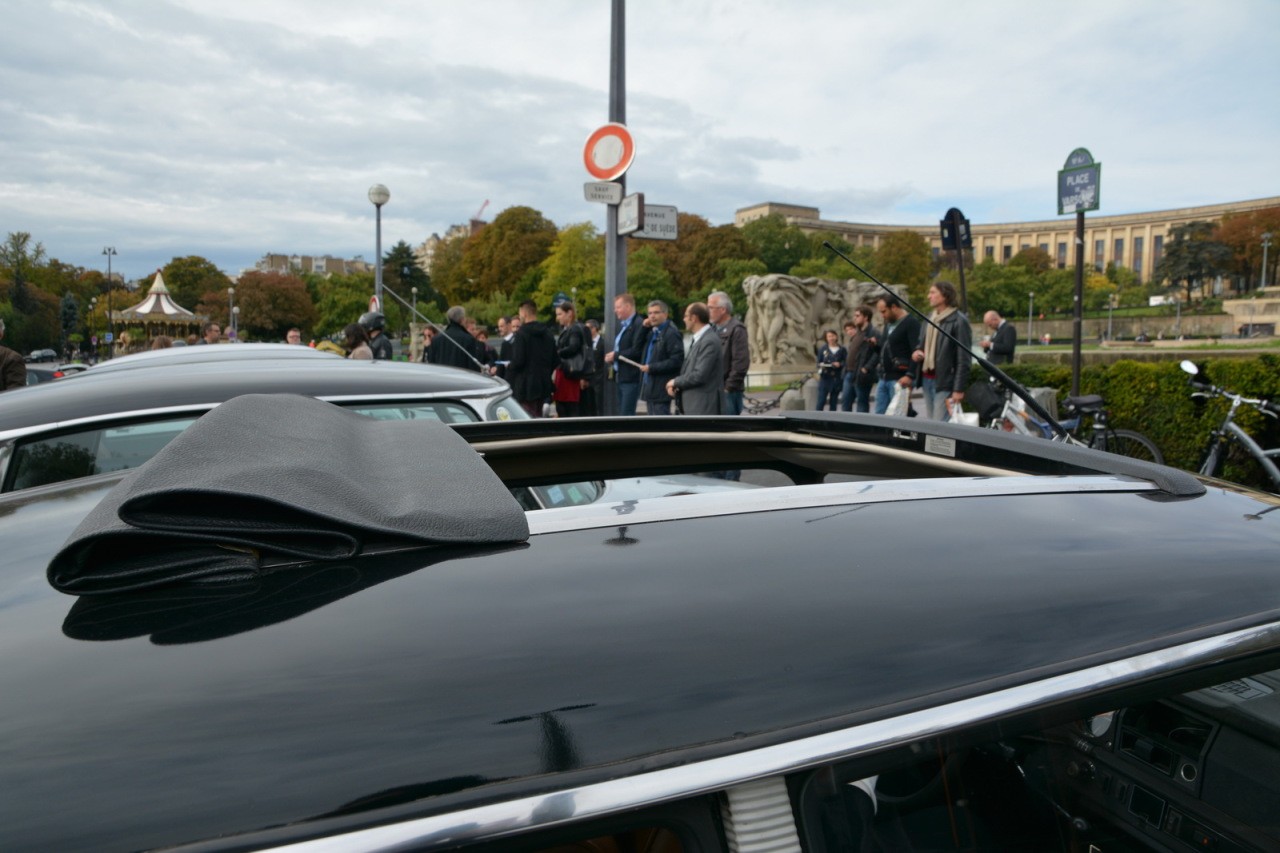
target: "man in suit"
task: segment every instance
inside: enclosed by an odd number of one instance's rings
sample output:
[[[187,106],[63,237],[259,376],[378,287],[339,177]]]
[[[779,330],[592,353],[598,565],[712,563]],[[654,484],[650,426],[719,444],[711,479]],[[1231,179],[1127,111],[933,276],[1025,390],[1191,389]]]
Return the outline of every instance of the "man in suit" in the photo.
[[[586,377],[580,401],[580,416],[598,416],[603,414],[604,401],[603,396],[607,387],[606,383],[608,366],[605,360],[610,351],[609,344],[602,334],[599,321],[589,318],[584,324],[591,338],[589,345],[595,350],[596,355],[594,361],[595,368],[590,377]]]
[[[625,292],[614,299],[614,311],[619,323],[618,330],[610,351],[606,351],[604,358],[606,364],[613,365],[618,398],[618,415],[635,416],[643,377],[639,368],[619,358],[615,361],[615,354],[638,363],[643,363],[648,334],[643,319],[637,315],[634,295]]]
[[[507,367],[507,380],[517,401],[531,417],[542,418],[544,404],[554,391],[552,375],[557,363],[556,340],[549,328],[537,318],[537,307],[533,301],[527,300],[519,306],[520,325],[513,339],[510,363]]]
[[[677,376],[667,382],[667,392],[674,397],[678,393],[682,412],[689,415],[717,415],[721,413],[721,390],[723,383],[723,350],[721,342],[710,323],[710,315],[707,305],[696,301],[686,308],[684,318],[686,329],[693,334],[693,341]]]
[[[1017,334],[1015,326],[1007,322],[997,311],[991,310],[984,315],[984,323],[992,332],[988,339],[983,341],[981,345],[992,364],[1012,364],[1015,349],[1017,344]]]

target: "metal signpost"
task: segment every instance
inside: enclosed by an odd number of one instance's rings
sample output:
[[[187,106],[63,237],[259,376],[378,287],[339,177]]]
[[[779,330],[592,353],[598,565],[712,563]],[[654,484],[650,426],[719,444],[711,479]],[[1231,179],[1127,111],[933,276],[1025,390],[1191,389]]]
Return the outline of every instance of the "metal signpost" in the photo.
[[[1100,179],[1101,163],[1096,163],[1087,149],[1077,147],[1068,157],[1063,168],[1058,174],[1058,214],[1063,215],[1074,212],[1076,216],[1075,257],[1075,285],[1073,319],[1072,396],[1078,396],[1080,391],[1084,257],[1084,215],[1086,211],[1097,211],[1100,205]]]
[[[964,266],[964,250],[972,248],[970,224],[959,209],[952,207],[940,222],[942,248],[955,250],[956,254],[960,287],[960,310],[967,315],[968,311]]]

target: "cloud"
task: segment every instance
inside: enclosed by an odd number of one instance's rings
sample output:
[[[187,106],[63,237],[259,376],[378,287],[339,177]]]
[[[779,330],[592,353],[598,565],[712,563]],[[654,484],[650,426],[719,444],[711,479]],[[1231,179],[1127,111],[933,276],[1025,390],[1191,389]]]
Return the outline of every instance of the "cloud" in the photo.
[[[559,0],[490,0],[466,5],[383,0],[358,7],[336,1],[187,0],[128,4],[59,0],[10,8],[0,40],[0,227],[30,232],[63,261],[97,267],[102,245],[116,244],[125,274],[139,277],[174,256],[201,254],[233,273],[269,251],[372,256],[372,211],[364,192],[376,181],[391,187],[392,201],[383,209],[384,247],[402,238],[413,245],[471,216],[487,198],[489,216],[513,204],[535,206],[559,224],[604,220],[602,208],[582,200],[581,148],[588,133],[608,118],[609,4]],[[1280,120],[1264,99],[1280,77],[1269,34],[1280,30],[1280,4],[1245,0],[1223,7],[1143,0],[1123,4],[882,2],[748,0],[689,3],[650,0],[629,5],[626,26],[627,121],[638,143],[628,188],[723,224],[741,207],[769,199],[814,205],[830,218],[897,224],[931,223],[954,204],[977,222],[1053,218],[1055,174],[1072,148],[1085,145],[1103,165],[1103,214],[1278,195],[1279,174],[1271,148]]]

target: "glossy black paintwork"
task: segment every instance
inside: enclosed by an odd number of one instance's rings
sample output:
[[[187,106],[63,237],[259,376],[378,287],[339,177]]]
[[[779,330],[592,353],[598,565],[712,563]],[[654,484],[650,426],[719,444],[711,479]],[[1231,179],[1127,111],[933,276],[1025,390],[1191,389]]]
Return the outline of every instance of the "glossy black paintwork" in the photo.
[[[0,849],[136,849],[240,832],[424,798],[423,810],[485,794],[484,785],[569,770],[588,780],[728,751],[933,702],[1136,652],[1280,617],[1280,516],[1249,496],[1215,489],[1200,498],[1164,501],[1143,494],[1031,495],[821,508],[650,524],[534,536],[528,545],[490,554],[412,552],[326,569],[286,569],[261,591],[227,590],[226,607],[188,592],[86,604],[51,590],[43,575],[48,558],[114,477],[0,497],[0,649]]]
[[[294,393],[315,396],[373,396],[438,394],[460,396],[484,396],[501,393],[507,386],[501,381],[460,369],[402,362],[349,361],[339,358],[241,360],[142,368],[95,374],[91,371],[75,378],[16,390],[0,396],[0,431],[99,415],[161,407],[218,403],[244,393]]]

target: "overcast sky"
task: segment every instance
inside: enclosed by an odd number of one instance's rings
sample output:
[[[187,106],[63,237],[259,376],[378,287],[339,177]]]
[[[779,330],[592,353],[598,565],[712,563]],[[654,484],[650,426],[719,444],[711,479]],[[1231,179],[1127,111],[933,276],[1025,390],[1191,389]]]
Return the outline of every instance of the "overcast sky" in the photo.
[[[116,247],[113,269],[137,279],[177,256],[202,255],[234,275],[267,252],[374,257],[374,211],[366,190],[379,181],[391,189],[383,214],[383,249],[402,239],[413,245],[471,217],[488,200],[484,219],[516,204],[536,207],[560,226],[590,220],[603,230],[604,210],[583,200],[582,143],[608,116],[609,0],[121,0],[6,0],[0,38],[0,228],[28,232],[63,262],[101,269],[103,246]],[[824,218],[869,223],[928,224],[956,205],[975,223],[1056,218],[1056,174],[1073,148],[1085,146],[1102,165],[1101,214],[1120,214],[1280,195],[1279,1],[1077,0],[1073,2],[886,0],[631,0],[627,11],[627,123],[637,143],[628,189],[723,225],[741,207],[768,200],[818,206]]]

